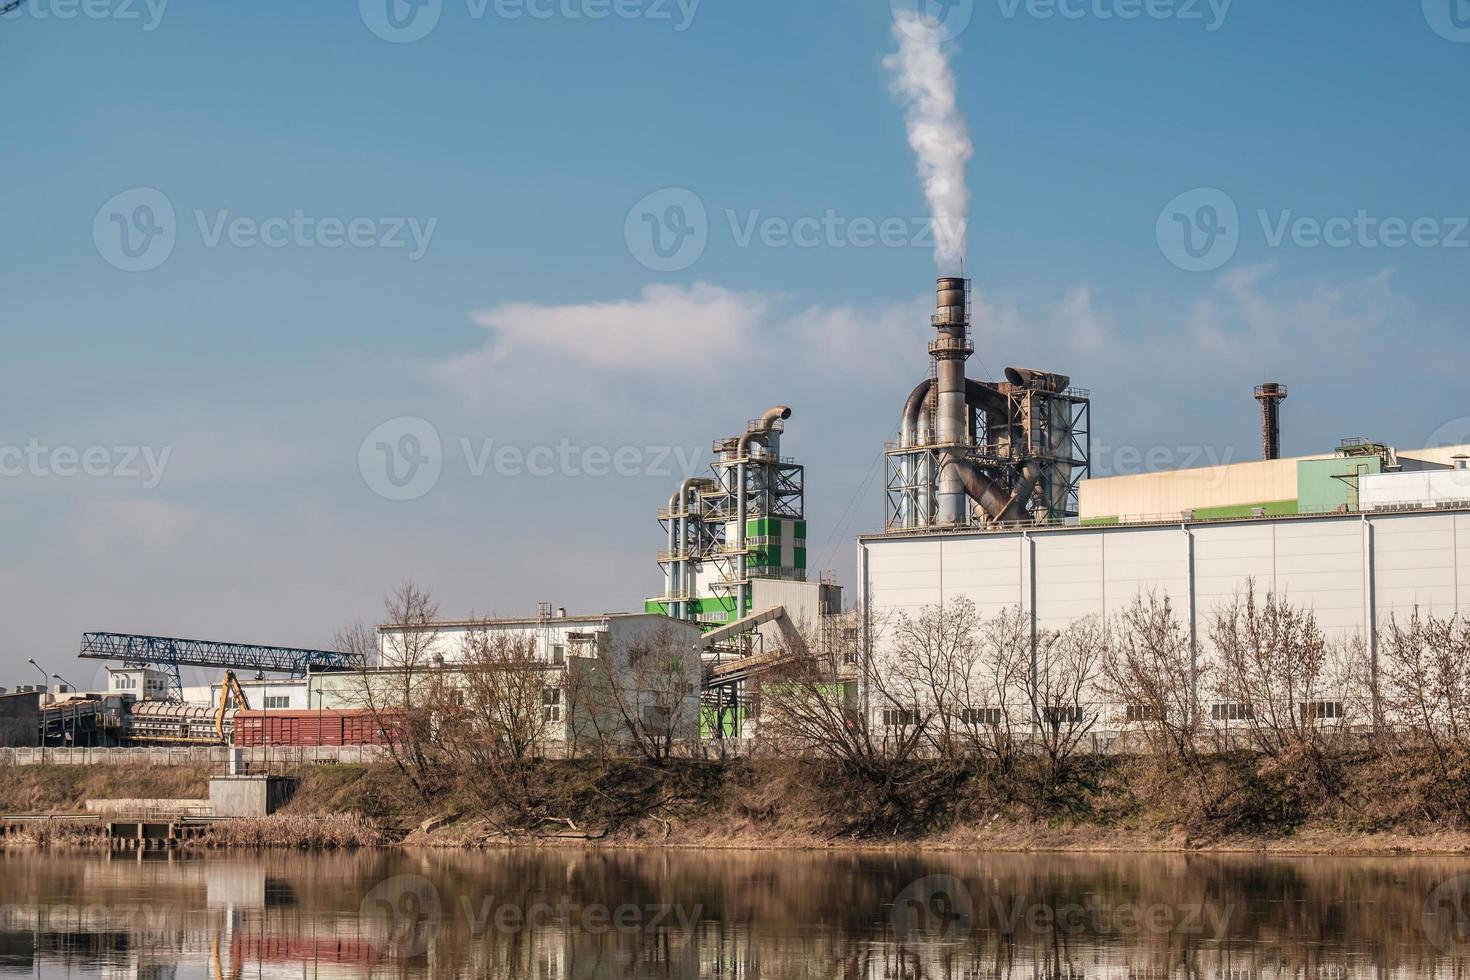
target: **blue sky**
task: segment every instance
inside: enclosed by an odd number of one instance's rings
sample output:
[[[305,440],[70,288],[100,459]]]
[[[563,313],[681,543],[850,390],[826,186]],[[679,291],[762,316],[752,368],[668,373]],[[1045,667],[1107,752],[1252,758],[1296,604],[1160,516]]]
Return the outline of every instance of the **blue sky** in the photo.
[[[376,617],[382,592],[409,575],[434,589],[446,613],[522,613],[542,599],[581,610],[628,608],[658,589],[656,508],[710,444],[777,402],[794,406],[785,448],[807,462],[813,558],[851,580],[853,535],[882,523],[881,480],[868,483],[906,392],[925,372],[926,313],[936,268],[921,236],[863,249],[841,234],[804,248],[740,231],[768,220],[915,221],[927,212],[882,58],[896,46],[889,0],[808,3],[714,0],[605,0],[438,0],[434,29],[414,42],[381,39],[388,0],[321,4],[34,0],[0,22],[1,139],[5,155],[0,443],[40,460],[0,477],[0,641],[10,685],[30,655],[65,673],[82,630],[114,629],[320,646],[350,620]],[[974,144],[968,269],[980,294],[975,377],[1018,364],[1065,371],[1091,390],[1104,469],[1248,457],[1257,452],[1251,386],[1269,376],[1290,383],[1285,449],[1311,453],[1360,434],[1416,446],[1464,427],[1470,140],[1462,102],[1470,72],[1470,5],[1461,0],[1215,0],[960,0],[952,63]],[[363,477],[362,443],[382,422],[424,418],[440,440],[438,481],[414,500],[387,500]],[[703,253],[674,272],[648,268],[626,232],[635,203],[671,188],[688,190],[705,210]],[[1167,205],[1194,221],[1207,188],[1235,208],[1233,252],[1208,254],[1206,272],[1179,269]],[[114,221],[161,220],[158,194],[172,211],[173,247],[130,272]],[[504,447],[562,453],[544,476],[492,458]],[[167,459],[156,482],[125,457],[144,448]],[[1319,243],[1303,220],[1337,223],[1340,246]],[[57,449],[98,450],[86,476]],[[1421,240],[1390,248],[1395,220]],[[333,241],[356,220],[360,246]]]

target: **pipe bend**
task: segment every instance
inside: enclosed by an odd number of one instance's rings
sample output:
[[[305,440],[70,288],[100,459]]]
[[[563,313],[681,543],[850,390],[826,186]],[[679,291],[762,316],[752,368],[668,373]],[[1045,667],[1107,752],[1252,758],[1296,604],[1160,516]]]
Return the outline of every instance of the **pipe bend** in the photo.
[[[774,427],[777,422],[791,417],[792,411],[790,407],[779,405],[767,410],[759,421],[754,429],[748,431],[739,438],[738,447],[741,455],[745,455],[751,442],[756,439],[763,439]]]
[[[901,418],[901,445],[908,446],[914,445],[917,434],[919,416],[931,397],[933,383],[932,379],[926,379],[915,387],[906,400]]]
[[[992,520],[1008,523],[1018,523],[1027,520],[1028,515],[1023,502],[1016,495],[1009,493],[979,465],[971,461],[948,455],[941,464],[941,473],[950,468],[955,469],[966,496],[975,502]]]

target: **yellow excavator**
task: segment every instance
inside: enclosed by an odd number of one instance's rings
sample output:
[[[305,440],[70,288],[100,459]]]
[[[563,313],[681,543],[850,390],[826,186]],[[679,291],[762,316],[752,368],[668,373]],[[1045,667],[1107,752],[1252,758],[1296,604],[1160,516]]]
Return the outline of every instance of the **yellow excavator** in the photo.
[[[215,711],[214,722],[215,733],[222,745],[225,741],[225,723],[228,707],[233,698],[235,710],[250,710],[248,699],[232,670],[226,670],[222,682],[219,703]]]

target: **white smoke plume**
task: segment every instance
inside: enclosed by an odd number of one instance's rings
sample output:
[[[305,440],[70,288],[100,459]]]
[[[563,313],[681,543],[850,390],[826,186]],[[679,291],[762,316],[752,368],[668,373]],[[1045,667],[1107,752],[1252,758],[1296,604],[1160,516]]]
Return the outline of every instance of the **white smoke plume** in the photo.
[[[942,25],[921,16],[917,11],[899,10],[893,30],[900,49],[883,60],[884,67],[893,73],[892,91],[904,105],[909,143],[917,155],[918,167],[934,225],[936,263],[944,273],[956,272],[965,255],[970,195],[966,180],[966,165],[975,152],[966,125],[957,105],[956,82],[949,61]]]

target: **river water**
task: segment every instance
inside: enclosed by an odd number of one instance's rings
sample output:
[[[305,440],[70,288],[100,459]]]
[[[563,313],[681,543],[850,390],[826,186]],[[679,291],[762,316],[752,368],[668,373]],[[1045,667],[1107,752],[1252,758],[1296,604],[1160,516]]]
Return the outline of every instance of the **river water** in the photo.
[[[191,856],[0,856],[0,977],[320,977],[717,978],[1109,978],[1124,980],[1470,976],[1470,860],[1446,858],[1275,858],[1220,856],[906,855],[833,853],[539,850],[483,854],[427,852],[312,855],[285,852]]]

